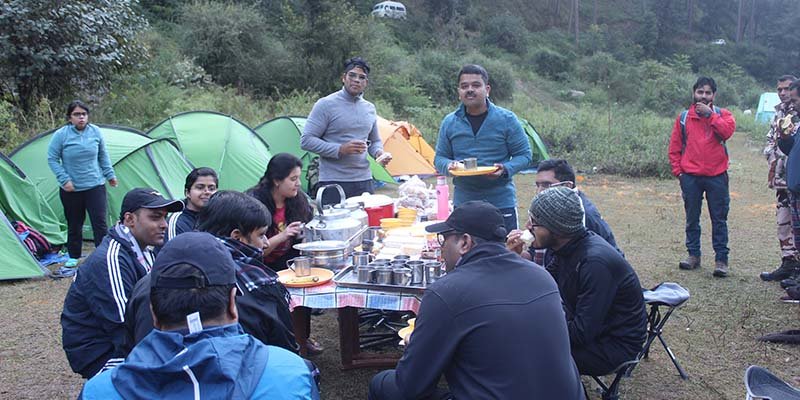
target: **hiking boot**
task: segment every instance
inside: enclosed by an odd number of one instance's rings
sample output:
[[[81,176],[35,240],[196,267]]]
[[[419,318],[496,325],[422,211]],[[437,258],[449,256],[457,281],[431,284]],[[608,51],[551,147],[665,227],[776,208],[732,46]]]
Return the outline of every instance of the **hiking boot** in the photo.
[[[686,260],[679,263],[679,268],[683,270],[692,270],[697,269],[701,267],[701,260],[699,256],[695,256],[689,255]]]
[[[729,274],[728,263],[725,261],[716,261],[715,264],[715,268],[713,272],[713,276],[718,277],[727,277]]]
[[[781,264],[778,268],[771,272],[762,272],[759,277],[764,281],[780,281],[789,278],[794,275],[800,267],[800,262],[794,259],[790,259],[784,258]]]

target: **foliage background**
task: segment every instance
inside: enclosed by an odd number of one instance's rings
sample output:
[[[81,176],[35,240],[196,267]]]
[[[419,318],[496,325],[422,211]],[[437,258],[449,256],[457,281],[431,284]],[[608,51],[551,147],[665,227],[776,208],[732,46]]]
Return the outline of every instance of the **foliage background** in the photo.
[[[341,62],[357,54],[369,60],[373,70],[366,96],[385,118],[410,120],[434,143],[441,118],[456,107],[455,76],[464,63],[481,63],[491,72],[492,100],[532,122],[555,155],[568,158],[581,169],[633,175],[667,176],[665,148],[675,115],[691,103],[690,87],[699,74],[715,77],[719,87],[717,103],[736,111],[740,129],[760,142],[766,127],[758,126],[738,110],[755,108],[759,94],[770,89],[779,74],[798,72],[800,37],[782,33],[778,26],[797,26],[800,16],[785,12],[787,2],[775,0],[739,0],[743,13],[728,0],[661,2],[653,0],[555,0],[528,2],[513,0],[406,0],[408,19],[392,20],[370,17],[371,0],[286,0],[106,1],[4,0],[0,6],[0,150],[8,152],[29,136],[62,124],[62,106],[75,97],[89,101],[93,105],[92,121],[125,125],[146,130],[168,116],[182,111],[204,109],[231,114],[253,126],[280,115],[306,115],[316,99],[340,87]],[[577,3],[579,11],[577,36],[571,9]],[[726,46],[711,43],[717,39],[726,39]]]

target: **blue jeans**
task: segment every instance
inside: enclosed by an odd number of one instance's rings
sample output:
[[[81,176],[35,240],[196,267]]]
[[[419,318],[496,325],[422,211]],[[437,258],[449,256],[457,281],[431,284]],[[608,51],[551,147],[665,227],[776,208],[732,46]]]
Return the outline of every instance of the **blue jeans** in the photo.
[[[728,236],[727,219],[730,201],[728,176],[727,172],[716,176],[700,176],[685,174],[680,175],[680,182],[686,217],[685,231],[686,235],[686,245],[689,255],[701,257],[700,234],[701,236],[700,217],[703,197],[705,196],[712,225],[712,242],[715,253],[715,261],[722,261],[727,263],[729,250],[728,245]]]

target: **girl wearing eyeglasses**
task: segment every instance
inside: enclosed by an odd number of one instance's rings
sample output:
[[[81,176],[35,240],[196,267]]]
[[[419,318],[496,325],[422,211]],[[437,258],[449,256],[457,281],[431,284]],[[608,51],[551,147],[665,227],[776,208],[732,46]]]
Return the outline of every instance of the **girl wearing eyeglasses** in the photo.
[[[66,113],[67,124],[52,135],[48,150],[48,165],[56,176],[60,189],[59,194],[68,228],[67,247],[69,258],[64,267],[76,267],[81,256],[82,236],[82,227],[88,212],[92,227],[95,246],[99,245],[107,231],[106,217],[107,213],[107,204],[105,184],[106,179],[112,187],[116,187],[118,183],[106,149],[102,135],[98,127],[89,123],[90,108],[80,100],[74,100],[67,106]]]

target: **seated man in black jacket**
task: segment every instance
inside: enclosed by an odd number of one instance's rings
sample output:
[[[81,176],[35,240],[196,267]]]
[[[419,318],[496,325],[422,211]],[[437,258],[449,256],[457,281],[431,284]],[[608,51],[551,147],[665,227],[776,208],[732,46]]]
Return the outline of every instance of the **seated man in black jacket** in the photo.
[[[553,250],[554,261],[547,267],[557,282],[565,310],[573,357],[581,374],[594,375],[606,375],[622,363],[634,359],[642,348],[646,335],[647,318],[641,287],[636,273],[624,258],[606,241],[597,234],[587,231],[583,224],[584,213],[578,195],[575,190],[564,187],[554,187],[541,192],[534,197],[529,212],[535,247]]]
[[[228,249],[237,265],[236,273],[238,290],[242,295],[235,300],[239,311],[239,321],[245,332],[270,345],[281,347],[296,353],[299,348],[294,336],[289,304],[290,297],[287,290],[277,279],[277,274],[261,263],[263,248],[267,247],[266,229],[270,225],[271,217],[265,206],[257,200],[240,192],[228,191],[221,191],[214,194],[198,216],[197,230],[215,235]],[[133,291],[126,314],[126,322],[129,338],[127,345],[128,351],[146,336],[153,328],[150,310],[150,285],[148,276],[139,281]]]
[[[448,274],[427,288],[423,297],[415,328],[408,341],[407,347],[395,370],[383,371],[371,379],[369,399],[426,399],[453,396],[457,399],[514,399],[545,398],[571,400],[585,398],[577,369],[571,358],[566,325],[556,284],[546,271],[508,251],[503,244],[506,233],[503,216],[497,208],[483,201],[472,201],[459,205],[445,222],[427,226],[428,232],[437,232]],[[453,394],[444,393],[437,385],[443,373]]]
[[[136,282],[146,276],[152,267],[153,255],[149,247],[162,245],[167,224],[165,218],[168,212],[178,212],[184,207],[179,201],[166,199],[152,188],[136,188],[127,193],[122,202],[119,222],[110,228],[102,243],[86,260],[80,268],[66,295],[61,316],[62,344],[72,370],[88,380],[106,366],[110,367],[122,362],[126,353],[124,349],[126,314],[126,301],[130,296]]]

